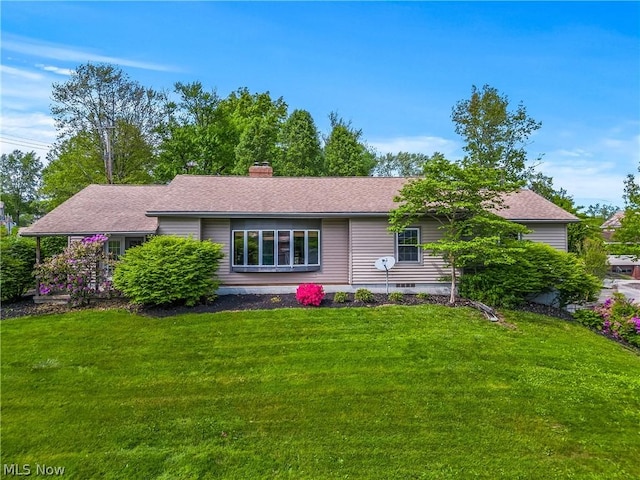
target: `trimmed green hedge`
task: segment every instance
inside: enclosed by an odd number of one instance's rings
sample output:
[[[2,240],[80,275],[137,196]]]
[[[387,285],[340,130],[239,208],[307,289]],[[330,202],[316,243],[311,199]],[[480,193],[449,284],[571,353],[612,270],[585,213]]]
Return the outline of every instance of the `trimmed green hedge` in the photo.
[[[583,262],[576,255],[560,251],[546,244],[524,241],[523,243],[524,250],[515,264],[487,267],[474,271],[466,271],[460,282],[460,292],[461,296],[479,301],[497,307],[513,308],[523,303],[528,299],[540,294],[557,292],[557,305],[562,307],[572,303],[580,303],[595,300],[601,287],[601,281],[593,275],[587,273]]]
[[[216,275],[222,255],[222,245],[210,242],[172,236],[157,236],[140,246],[127,250],[116,267],[113,278],[113,285],[133,302],[139,304],[159,305],[182,301],[190,307],[199,301],[214,294],[218,286]]]

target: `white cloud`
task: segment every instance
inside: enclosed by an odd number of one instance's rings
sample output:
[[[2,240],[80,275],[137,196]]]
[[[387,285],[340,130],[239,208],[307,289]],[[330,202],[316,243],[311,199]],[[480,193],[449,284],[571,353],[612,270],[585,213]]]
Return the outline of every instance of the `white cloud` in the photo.
[[[460,148],[457,142],[440,137],[430,136],[413,136],[409,137],[399,137],[369,141],[368,144],[376,149],[379,154],[404,152],[413,153],[422,153],[430,155],[436,152],[442,153],[447,157],[460,154]]]
[[[71,74],[75,71],[73,69],[63,68],[52,66],[40,64],[35,65],[45,71],[51,72],[59,75],[68,76],[73,75]]]
[[[88,61],[90,62],[107,63],[146,70],[159,71],[176,71],[175,67],[153,63],[139,61],[104,55],[76,47],[44,42],[32,39],[9,34],[6,34],[3,39],[2,49],[6,51],[18,53],[44,59],[84,63]]]

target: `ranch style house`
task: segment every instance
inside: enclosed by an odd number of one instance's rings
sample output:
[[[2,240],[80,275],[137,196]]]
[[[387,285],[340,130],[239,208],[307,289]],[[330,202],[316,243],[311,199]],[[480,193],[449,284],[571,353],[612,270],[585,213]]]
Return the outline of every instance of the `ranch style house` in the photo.
[[[254,165],[247,176],[209,176],[179,175],[167,185],[90,185],[30,226],[20,230],[20,235],[35,237],[58,235],[68,236],[70,242],[86,236],[101,233],[109,236],[107,250],[117,256],[142,243],[148,235],[178,235],[222,244],[224,256],[217,274],[221,283],[218,294],[247,293],[291,293],[302,283],[321,283],[327,292],[346,291],[367,288],[375,292],[385,292],[385,272],[375,268],[374,261],[383,256],[393,256],[397,262],[389,272],[389,283],[392,288],[405,293],[423,292],[445,294],[450,286],[442,277],[448,273],[442,260],[422,250],[417,244],[437,240],[440,234],[437,222],[425,219],[397,234],[388,231],[388,212],[398,206],[393,199],[408,179],[393,177],[275,177],[270,166]],[[530,190],[520,190],[506,198],[507,208],[497,212],[506,219],[526,225],[531,231],[525,238],[546,243],[560,250],[567,251],[567,225],[579,219]]]

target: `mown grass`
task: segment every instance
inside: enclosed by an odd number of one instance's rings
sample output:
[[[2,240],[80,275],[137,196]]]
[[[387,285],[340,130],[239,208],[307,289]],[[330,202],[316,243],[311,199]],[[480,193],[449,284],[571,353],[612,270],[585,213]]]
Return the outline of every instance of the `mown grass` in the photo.
[[[336,309],[297,309],[193,315],[155,319],[117,311],[76,313],[2,321],[2,464],[65,466],[65,478],[148,479],[228,478],[363,479],[459,478],[514,479],[586,478],[619,479],[640,478],[640,356],[580,326],[532,314],[507,314],[515,329],[489,323],[474,311],[433,306]]]

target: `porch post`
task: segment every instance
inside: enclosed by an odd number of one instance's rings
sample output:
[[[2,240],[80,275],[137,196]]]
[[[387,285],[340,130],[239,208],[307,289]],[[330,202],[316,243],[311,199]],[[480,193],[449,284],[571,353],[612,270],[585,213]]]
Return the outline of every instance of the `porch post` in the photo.
[[[36,266],[40,264],[41,262],[41,244],[40,240],[41,240],[40,236],[36,236]],[[36,292],[35,296],[39,296],[40,294],[40,283],[39,278],[36,277]]]

